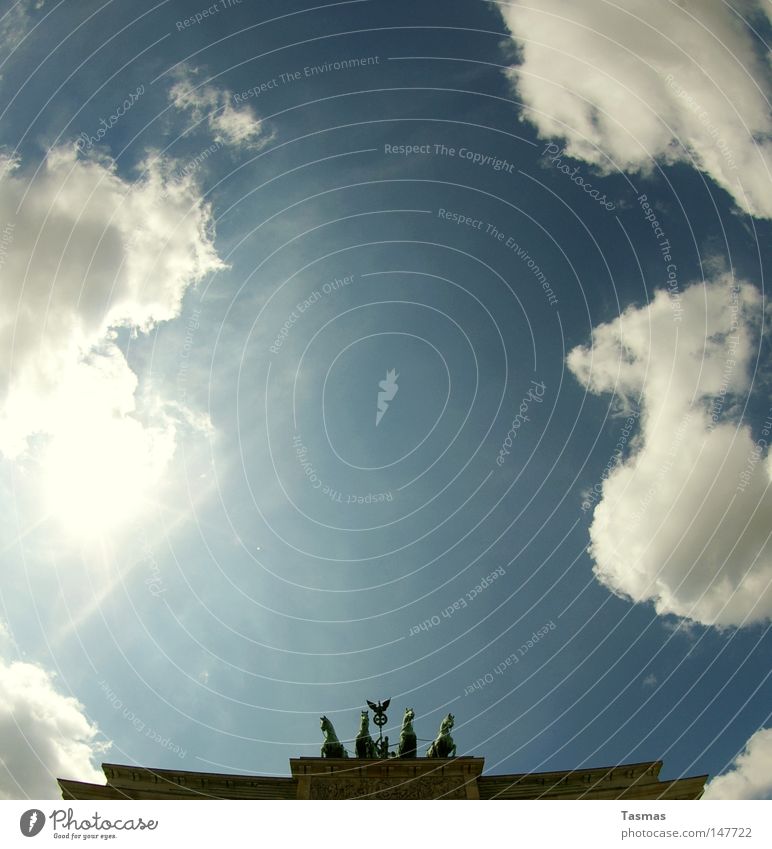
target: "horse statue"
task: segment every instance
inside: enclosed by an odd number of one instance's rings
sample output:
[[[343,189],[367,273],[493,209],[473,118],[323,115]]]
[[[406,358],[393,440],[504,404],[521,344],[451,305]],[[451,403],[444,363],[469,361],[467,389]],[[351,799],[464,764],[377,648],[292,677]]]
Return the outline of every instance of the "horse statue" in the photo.
[[[401,729],[397,756],[401,758],[415,758],[417,755],[417,738],[412,723],[415,716],[413,708],[406,708]]]
[[[370,734],[369,727],[369,715],[368,711],[362,711],[360,727],[355,742],[356,757],[361,758],[374,758],[378,757],[377,747]]]
[[[430,745],[425,756],[431,758],[444,758],[456,756],[456,746],[450,734],[450,730],[454,727],[454,719],[453,715],[449,713],[442,721],[438,735]]]
[[[343,745],[337,737],[333,726],[331,722],[325,715],[320,718],[320,725],[321,729],[324,734],[324,742],[321,748],[321,757],[326,758],[346,758],[348,755]]]

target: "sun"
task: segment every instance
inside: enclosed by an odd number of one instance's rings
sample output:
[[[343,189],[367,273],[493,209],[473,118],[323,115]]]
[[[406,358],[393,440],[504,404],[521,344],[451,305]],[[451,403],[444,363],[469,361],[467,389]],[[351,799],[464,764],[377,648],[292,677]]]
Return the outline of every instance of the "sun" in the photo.
[[[94,540],[111,533],[139,516],[149,505],[149,501],[168,457],[168,446],[163,432],[145,428],[133,418],[124,416],[104,416],[59,431],[46,449],[43,460],[44,508],[70,537],[83,541]]]

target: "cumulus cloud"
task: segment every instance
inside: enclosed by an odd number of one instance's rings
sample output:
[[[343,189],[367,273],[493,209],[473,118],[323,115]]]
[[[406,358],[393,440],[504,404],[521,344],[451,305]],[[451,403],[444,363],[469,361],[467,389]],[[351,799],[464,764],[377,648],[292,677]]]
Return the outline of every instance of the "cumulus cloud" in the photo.
[[[177,109],[190,112],[193,120],[197,123],[205,120],[216,142],[226,145],[247,147],[257,150],[270,142],[272,135],[263,121],[257,117],[250,105],[235,106],[233,95],[228,89],[206,84],[197,84],[195,71],[184,66],[178,71],[179,80],[170,90],[170,99]]]
[[[590,528],[590,551],[596,577],[614,593],[637,602],[653,602],[658,613],[675,615],[707,625],[723,627],[753,624],[772,618],[772,463],[748,425],[738,423],[740,402],[749,390],[749,372],[760,318],[761,296],[755,286],[723,276],[706,284],[695,284],[682,293],[679,314],[674,312],[671,296],[660,290],[647,307],[630,307],[614,321],[593,328],[591,345],[573,348],[567,359],[569,368],[591,393],[614,393],[623,411],[639,404],[639,431],[627,455],[619,458],[604,481]]]
[[[748,741],[744,749],[733,761],[729,770],[715,778],[707,784],[703,798],[715,800],[749,799],[751,800],[772,799],[772,728],[765,728],[754,733]]]
[[[82,510],[110,503],[126,505],[143,487],[156,481],[175,448],[176,419],[161,403],[146,403],[139,411],[137,379],[116,343],[116,328],[126,327],[138,333],[179,315],[183,296],[191,285],[222,265],[212,241],[211,214],[192,179],[170,180],[171,164],[158,159],[148,163],[145,175],[132,183],[116,174],[112,161],[78,158],[75,149],[58,149],[50,154],[43,169],[33,181],[20,173],[19,163],[3,161],[0,182],[0,388],[0,452],[12,459],[29,450],[34,438],[36,454],[42,459],[49,494],[60,496],[60,505]]]
[[[59,693],[51,674],[39,666],[24,662],[7,662],[0,657],[0,738],[3,742],[3,751],[0,760],[0,799],[19,799],[23,798],[52,799],[61,797],[55,778],[66,777],[102,784],[104,779],[94,762],[106,749],[105,744],[97,742],[98,728],[87,719],[82,705],[75,699]]]
[[[729,192],[740,208],[756,216],[772,217],[772,119],[769,101],[769,67],[751,27],[769,14],[768,4],[749,0],[734,5],[714,0],[630,0],[622,5],[599,0],[545,0],[537,4],[515,1],[498,7],[519,48],[521,61],[508,72],[526,109],[523,117],[535,125],[541,137],[563,140],[568,154],[611,172],[617,167],[630,172],[650,169],[653,157],[666,163],[691,162]]]

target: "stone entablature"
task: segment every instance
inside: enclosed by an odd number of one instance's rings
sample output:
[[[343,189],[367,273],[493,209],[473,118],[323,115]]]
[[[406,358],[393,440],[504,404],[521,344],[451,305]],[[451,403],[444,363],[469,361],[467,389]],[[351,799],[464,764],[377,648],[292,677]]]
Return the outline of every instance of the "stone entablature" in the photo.
[[[659,799],[700,799],[708,776],[697,776],[665,781],[659,780],[659,774],[663,765],[661,761],[569,771],[483,776],[478,783],[481,799],[623,799],[636,800]]]
[[[662,762],[658,761],[602,768],[507,775],[482,775],[484,758],[459,757],[444,759],[417,758],[376,760],[324,758],[290,759],[291,777],[206,773],[111,764],[102,764],[107,782],[104,786],[59,778],[63,799],[132,799],[139,800],[162,799],[418,799],[618,799],[635,800],[672,799],[700,799],[708,776],[695,776],[666,781],[658,780]]]
[[[298,782],[298,799],[480,799],[477,784],[484,765],[484,758],[461,757],[445,759],[421,758],[376,760],[315,758],[290,759],[291,776]]]

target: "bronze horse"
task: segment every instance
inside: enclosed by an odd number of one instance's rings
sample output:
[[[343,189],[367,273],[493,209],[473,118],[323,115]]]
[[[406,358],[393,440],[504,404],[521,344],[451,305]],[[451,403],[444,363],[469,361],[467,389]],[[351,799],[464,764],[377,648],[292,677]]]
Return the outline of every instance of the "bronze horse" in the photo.
[[[430,758],[441,758],[454,757],[456,754],[456,746],[450,734],[454,724],[454,719],[453,715],[449,713],[442,721],[438,735],[430,745],[427,751],[426,756]]]
[[[325,716],[320,717],[320,726],[325,736],[324,741],[321,747],[321,757],[326,758],[347,758],[348,754],[336,735],[334,728],[330,720]]]
[[[366,711],[362,711],[359,731],[356,737],[355,744],[356,756],[359,758],[377,758],[378,754],[375,742],[372,739],[369,729],[369,713]]]
[[[417,738],[412,723],[415,716],[414,712],[412,708],[406,708],[403,720],[398,748],[398,757],[403,758],[415,758],[417,755]]]

